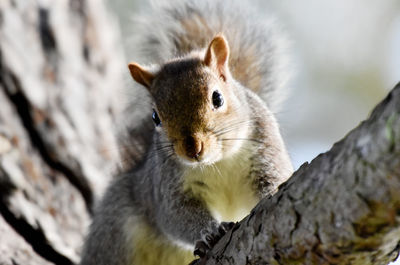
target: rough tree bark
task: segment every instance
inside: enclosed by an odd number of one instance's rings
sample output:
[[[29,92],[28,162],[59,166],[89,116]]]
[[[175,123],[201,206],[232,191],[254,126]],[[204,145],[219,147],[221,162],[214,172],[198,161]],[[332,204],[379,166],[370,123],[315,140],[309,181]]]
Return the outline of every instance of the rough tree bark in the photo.
[[[330,151],[320,155],[309,164],[304,164],[280,189],[273,197],[262,200],[249,215],[224,236],[199,264],[358,264],[362,265],[377,264],[387,264],[398,256],[400,245],[400,84],[376,107],[369,118],[352,131],[342,140],[334,145]]]
[[[119,111],[116,88],[123,87],[120,75],[124,66],[115,30],[100,0],[59,0],[55,1],[13,0],[1,0],[0,6],[0,264],[73,264],[79,261],[79,250],[83,242],[83,237],[89,223],[89,214],[94,199],[104,188],[118,159],[116,141],[113,131],[115,118]]]
[[[79,252],[88,223],[94,199],[102,192],[118,161],[117,140],[113,132],[115,120],[121,111],[119,93],[114,89],[123,87],[120,75],[125,64],[122,59],[115,30],[99,0],[2,0],[0,4],[0,264],[76,264],[79,260]],[[275,196],[262,201],[251,214],[224,237],[202,262],[208,264],[385,264],[396,256],[400,235],[400,86],[373,112],[370,118],[325,154],[319,156],[309,165],[303,165]]]

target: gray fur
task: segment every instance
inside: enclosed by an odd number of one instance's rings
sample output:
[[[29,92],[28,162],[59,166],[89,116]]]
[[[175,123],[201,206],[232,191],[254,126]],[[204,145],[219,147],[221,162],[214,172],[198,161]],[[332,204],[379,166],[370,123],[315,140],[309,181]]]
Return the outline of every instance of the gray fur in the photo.
[[[135,207],[136,202],[131,196],[132,180],[130,175],[123,175],[116,179],[109,187],[102,201],[97,208],[90,228],[90,232],[85,243],[81,264],[88,265],[111,265],[113,264],[118,265],[127,264],[128,243],[126,245],[124,226],[130,217],[139,214],[140,207]]]

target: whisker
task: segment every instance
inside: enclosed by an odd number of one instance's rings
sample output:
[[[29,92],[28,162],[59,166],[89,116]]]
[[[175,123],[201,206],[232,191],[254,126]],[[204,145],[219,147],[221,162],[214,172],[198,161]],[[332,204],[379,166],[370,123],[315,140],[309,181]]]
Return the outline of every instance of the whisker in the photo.
[[[216,172],[219,172],[217,173],[221,176],[219,177],[222,177],[222,174],[218,167],[219,166],[217,166],[214,164],[212,164],[212,165]]]
[[[237,128],[240,126],[236,127],[229,128],[216,134],[213,134],[217,137],[223,136],[224,135],[228,133],[237,130],[235,129],[239,129]],[[256,128],[256,126],[247,126],[247,128]]]
[[[236,141],[234,140],[249,141],[254,142],[262,144],[265,142],[262,141],[257,139],[247,138],[222,138],[224,139],[220,139],[220,141]]]
[[[221,128],[213,131],[213,133],[217,136],[219,136],[220,135],[236,129],[242,126],[252,124],[252,120],[247,120],[245,121],[240,121],[233,123],[227,124],[225,127],[225,124],[222,124]]]

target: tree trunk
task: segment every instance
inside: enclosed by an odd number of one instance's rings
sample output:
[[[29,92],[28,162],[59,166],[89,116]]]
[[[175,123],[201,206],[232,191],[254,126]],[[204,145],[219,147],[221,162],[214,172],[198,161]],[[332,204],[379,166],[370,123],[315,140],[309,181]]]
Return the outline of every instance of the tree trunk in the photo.
[[[113,131],[116,118],[121,114],[120,93],[115,89],[123,87],[120,75],[125,67],[113,24],[108,17],[101,2],[97,0],[60,0],[56,1],[2,0],[0,6],[0,264],[76,264],[79,260],[80,250],[94,200],[104,189],[119,161],[117,140]],[[277,194],[260,202],[250,215],[219,241],[212,251],[200,262],[204,264],[386,264],[397,255],[400,236],[400,85],[376,109],[369,118],[328,152],[319,156],[309,165],[303,165],[286,184],[282,185]]]
[[[400,82],[383,102],[376,107],[369,118],[352,131],[342,140],[334,145],[330,151],[320,155],[309,164],[304,164],[287,182],[283,184],[275,195],[260,202],[249,215],[224,236],[199,264],[208,264],[351,264],[367,265],[372,264],[387,264],[395,259],[399,252],[400,242]]]
[[[113,132],[115,116],[120,112],[116,89],[123,87],[120,74],[124,65],[113,25],[106,13],[101,0],[69,0],[45,1],[23,0],[1,0],[0,5],[0,230],[0,264],[73,264],[78,262],[85,232],[89,223],[89,215],[95,198],[104,188],[118,160],[116,140]]]

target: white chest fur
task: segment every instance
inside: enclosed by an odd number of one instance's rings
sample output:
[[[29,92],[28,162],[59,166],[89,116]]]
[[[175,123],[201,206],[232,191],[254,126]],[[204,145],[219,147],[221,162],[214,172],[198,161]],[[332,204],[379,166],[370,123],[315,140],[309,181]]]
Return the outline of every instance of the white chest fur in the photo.
[[[212,165],[193,168],[188,169],[184,176],[184,187],[185,191],[191,191],[195,197],[201,199],[205,202],[213,217],[220,221],[239,221],[249,214],[251,210],[259,200],[258,196],[254,193],[253,182],[249,173],[251,165],[250,157],[251,153],[248,151],[241,151],[229,158],[220,161]]]

